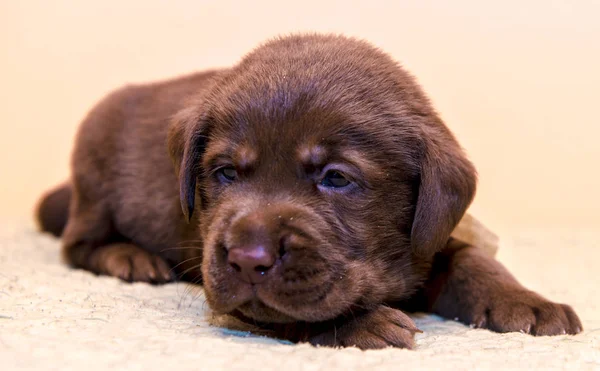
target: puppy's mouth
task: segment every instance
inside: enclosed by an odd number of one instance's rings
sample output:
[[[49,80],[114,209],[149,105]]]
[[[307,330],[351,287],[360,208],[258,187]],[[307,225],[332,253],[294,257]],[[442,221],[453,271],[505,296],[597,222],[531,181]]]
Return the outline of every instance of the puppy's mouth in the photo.
[[[220,313],[230,313],[238,311],[244,316],[257,322],[282,323],[289,323],[299,321],[329,320],[332,316],[327,309],[330,294],[334,289],[334,284],[329,280],[319,280],[319,283],[299,286],[288,286],[275,279],[271,282],[266,282],[258,284],[253,284],[230,278],[228,282],[229,289],[227,294],[224,293],[215,298],[210,295],[209,300],[214,310]],[[321,306],[322,310],[315,310]]]
[[[305,256],[299,256],[289,261],[285,258],[277,261],[265,274],[264,280],[260,282],[246,279],[230,265],[218,264],[218,259],[203,262],[203,271],[205,278],[205,292],[208,303],[216,313],[229,314],[237,311],[251,320],[268,323],[287,323],[300,321],[314,322],[332,319],[342,313],[353,300],[349,292],[353,291],[350,284],[345,278],[347,274],[340,268],[313,255],[299,254]]]
[[[274,323],[291,323],[297,321],[298,319],[290,315],[281,312],[268,306],[262,301],[256,297],[240,305],[236,308],[242,315],[254,321]]]

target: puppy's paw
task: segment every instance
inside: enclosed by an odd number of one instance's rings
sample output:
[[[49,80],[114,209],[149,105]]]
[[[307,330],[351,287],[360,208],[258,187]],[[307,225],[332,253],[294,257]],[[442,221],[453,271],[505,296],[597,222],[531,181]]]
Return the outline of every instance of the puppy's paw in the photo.
[[[498,332],[521,332],[539,336],[552,335],[576,334],[582,331],[582,325],[578,317],[570,306],[551,302],[532,292],[521,289],[507,289],[494,294],[490,299],[475,306],[474,311],[459,319],[473,327],[489,329]]]
[[[155,283],[164,283],[174,280],[169,266],[161,257],[152,254],[132,244],[113,244],[97,248],[91,255],[89,262],[94,271],[98,273],[117,277],[129,282],[133,282],[137,281]]]
[[[420,331],[409,317],[401,311],[383,306],[381,306],[375,310],[348,321],[341,326],[324,333],[320,334],[309,339],[310,344],[317,345],[335,347],[346,347],[355,346],[363,350],[372,349],[379,349],[388,347],[392,347],[412,349],[414,346],[414,334]]]

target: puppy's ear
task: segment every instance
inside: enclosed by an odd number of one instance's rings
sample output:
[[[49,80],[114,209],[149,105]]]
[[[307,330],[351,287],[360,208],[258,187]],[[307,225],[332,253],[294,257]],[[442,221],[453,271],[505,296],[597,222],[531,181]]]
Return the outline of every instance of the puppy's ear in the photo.
[[[183,109],[176,114],[170,124],[168,135],[168,149],[175,168],[176,174],[178,176],[180,189],[180,200],[183,213],[187,221],[189,222],[194,211],[197,180],[201,173],[201,158],[206,146],[207,136],[206,138],[207,120],[197,107]]]
[[[421,256],[430,256],[439,251],[445,246],[451,233],[465,213],[475,194],[476,184],[476,171],[448,129],[444,127],[437,127],[429,132],[424,140],[423,147],[424,151],[421,164],[419,191],[411,236],[411,244],[414,252]]]

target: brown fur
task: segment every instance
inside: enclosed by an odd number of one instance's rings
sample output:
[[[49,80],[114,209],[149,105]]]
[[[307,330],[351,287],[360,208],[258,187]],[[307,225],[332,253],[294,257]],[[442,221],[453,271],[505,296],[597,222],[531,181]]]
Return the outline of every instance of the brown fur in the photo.
[[[499,263],[449,237],[475,194],[476,172],[413,78],[385,54],[362,41],[337,36],[303,35],[272,40],[253,51],[233,68],[197,74],[161,83],[126,87],[109,95],[88,114],[80,129],[73,155],[69,217],[63,234],[65,259],[73,266],[132,281],[165,282],[178,277],[204,285],[207,301],[217,313],[229,313],[272,330],[275,336],[322,345],[378,348],[387,346],[412,347],[416,326],[400,309],[429,310],[446,317],[498,331],[523,331],[538,335],[580,332],[582,325],[570,307],[552,303],[523,288]],[[59,235],[51,219],[67,206],[45,201],[39,213],[43,227]],[[346,186],[332,187],[328,177],[340,175],[351,182]],[[236,169],[232,180],[223,175],[223,168]]]

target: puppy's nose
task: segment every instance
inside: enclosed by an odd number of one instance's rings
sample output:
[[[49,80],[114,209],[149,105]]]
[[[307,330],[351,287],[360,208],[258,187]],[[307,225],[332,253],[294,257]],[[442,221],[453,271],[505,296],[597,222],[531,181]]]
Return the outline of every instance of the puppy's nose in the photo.
[[[228,252],[228,262],[239,274],[242,280],[249,283],[262,283],[267,277],[267,273],[275,263],[276,257],[268,248],[262,245],[249,245],[251,246],[235,247],[231,248]]]

